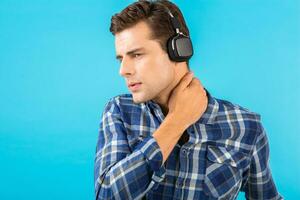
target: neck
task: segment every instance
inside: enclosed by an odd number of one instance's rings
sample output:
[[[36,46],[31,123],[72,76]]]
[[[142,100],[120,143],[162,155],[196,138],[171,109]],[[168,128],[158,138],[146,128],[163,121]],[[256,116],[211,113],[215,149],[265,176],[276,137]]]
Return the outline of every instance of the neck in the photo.
[[[177,85],[183,76],[188,72],[189,72],[187,64],[182,62],[183,63],[175,63],[175,67],[174,65],[175,71],[175,75],[173,80],[169,86],[162,91],[161,92],[158,96],[153,99],[153,101],[157,103],[161,108],[163,113],[165,116],[167,115],[169,110],[168,107],[168,101],[172,91]]]

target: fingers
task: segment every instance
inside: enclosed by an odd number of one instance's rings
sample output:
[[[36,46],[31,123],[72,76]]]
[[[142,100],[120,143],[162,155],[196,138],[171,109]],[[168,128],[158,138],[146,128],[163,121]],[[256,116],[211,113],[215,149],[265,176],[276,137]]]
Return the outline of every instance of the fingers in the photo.
[[[194,77],[193,78],[189,85],[188,84],[188,88],[195,88],[200,87],[202,91],[206,94],[206,92],[201,82],[198,78]]]
[[[193,77],[193,78],[189,85],[187,86],[189,87],[199,85],[202,87],[202,83],[201,83],[200,79],[196,78],[198,77]]]
[[[183,76],[178,84],[177,88],[180,90],[183,90],[185,88],[192,82],[194,74],[191,72],[186,73],[184,76]]]

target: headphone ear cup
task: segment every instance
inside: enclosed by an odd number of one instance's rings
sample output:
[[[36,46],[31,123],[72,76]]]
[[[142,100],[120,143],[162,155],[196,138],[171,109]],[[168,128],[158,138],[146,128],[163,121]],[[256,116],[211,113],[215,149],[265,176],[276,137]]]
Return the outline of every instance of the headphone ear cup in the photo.
[[[175,45],[173,50],[172,43],[174,44],[174,39],[175,37],[173,36],[169,38],[167,42],[167,49],[170,60],[174,61],[178,61],[176,60],[176,56],[175,52],[176,54],[175,50],[176,52]]]
[[[181,35],[179,35],[175,40],[174,42],[176,51],[176,55],[178,59],[178,60],[182,61],[186,61],[190,59],[191,58],[193,54],[193,50],[192,43],[189,37]]]
[[[170,37],[167,42],[167,47],[168,53],[170,60],[177,62],[180,62],[187,61],[192,57],[193,53],[193,49],[192,44],[190,38],[182,35],[177,34],[177,35]]]

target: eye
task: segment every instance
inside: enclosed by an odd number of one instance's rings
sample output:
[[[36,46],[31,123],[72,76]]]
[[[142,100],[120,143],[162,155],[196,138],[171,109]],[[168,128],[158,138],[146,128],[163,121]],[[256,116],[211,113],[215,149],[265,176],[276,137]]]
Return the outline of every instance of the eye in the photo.
[[[137,53],[135,54],[134,55],[135,58],[138,58],[143,54]]]
[[[120,64],[122,62],[122,58],[118,58],[120,59],[117,59]]]

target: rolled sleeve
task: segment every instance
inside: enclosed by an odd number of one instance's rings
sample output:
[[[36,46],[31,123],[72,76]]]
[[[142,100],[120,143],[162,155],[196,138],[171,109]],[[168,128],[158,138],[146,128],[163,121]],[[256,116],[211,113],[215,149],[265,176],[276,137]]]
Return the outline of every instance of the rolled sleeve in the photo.
[[[148,137],[143,139],[143,140],[137,147],[145,157],[147,163],[154,173],[152,177],[152,180],[156,183],[161,182],[165,177],[165,172],[166,170],[163,164],[163,156],[161,150],[158,145],[157,142],[154,137],[150,136]]]
[[[95,189],[96,199],[139,199],[145,195],[148,191],[160,184],[155,184],[164,180],[165,169],[162,165],[163,161],[161,152],[155,139],[151,136],[145,138],[132,150],[129,146],[127,139],[127,133],[120,115],[120,111],[116,102],[111,101],[106,107],[101,121],[95,159],[94,173]]]

